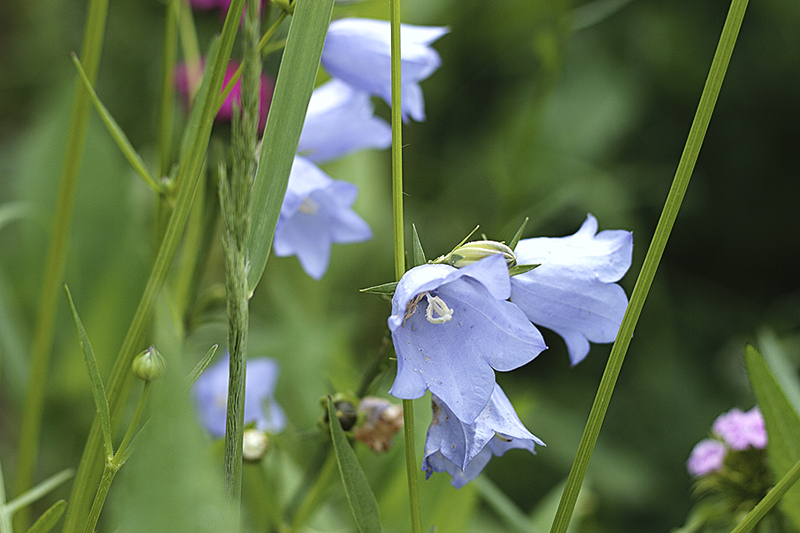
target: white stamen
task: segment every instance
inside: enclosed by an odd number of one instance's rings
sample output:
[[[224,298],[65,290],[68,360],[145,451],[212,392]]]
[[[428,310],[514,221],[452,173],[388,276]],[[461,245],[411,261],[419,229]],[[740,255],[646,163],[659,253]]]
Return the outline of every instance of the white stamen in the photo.
[[[309,214],[315,214],[319,207],[317,203],[312,200],[310,196],[305,198],[302,204],[300,205],[299,210],[304,213]]]
[[[425,294],[428,304],[426,312],[426,319],[433,324],[438,324],[450,321],[452,319],[454,310],[448,307],[444,301],[437,296],[432,296],[426,292]],[[439,316],[434,316],[434,312],[438,315]]]

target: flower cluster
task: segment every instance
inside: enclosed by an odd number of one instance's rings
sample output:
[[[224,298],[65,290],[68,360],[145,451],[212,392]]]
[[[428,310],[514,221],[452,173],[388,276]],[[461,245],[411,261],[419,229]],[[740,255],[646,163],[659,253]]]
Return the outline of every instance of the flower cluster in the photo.
[[[722,471],[727,454],[744,451],[750,448],[762,450],[766,448],[767,442],[767,435],[763,418],[758,407],[754,407],[749,412],[743,412],[736,408],[718,417],[712,427],[713,438],[708,438],[701,441],[694,447],[687,462],[687,469],[692,476],[703,476],[713,472]]]
[[[502,389],[495,383],[494,371],[510,371],[528,363],[547,347],[536,325],[547,327],[564,338],[573,365],[585,357],[591,342],[613,342],[628,303],[623,289],[616,283],[631,265],[632,234],[621,230],[597,232],[597,220],[590,214],[576,234],[567,237],[520,240],[514,251],[498,242],[469,243],[437,262],[412,267],[402,278],[395,289],[389,323],[398,362],[398,373],[389,393],[403,399],[419,398],[428,390],[432,392],[433,418],[428,434],[422,468],[429,474],[448,471],[456,488],[475,478],[493,455],[501,455],[510,448],[523,448],[533,452],[542,442],[525,428]],[[511,277],[509,265],[539,265],[532,269]]]

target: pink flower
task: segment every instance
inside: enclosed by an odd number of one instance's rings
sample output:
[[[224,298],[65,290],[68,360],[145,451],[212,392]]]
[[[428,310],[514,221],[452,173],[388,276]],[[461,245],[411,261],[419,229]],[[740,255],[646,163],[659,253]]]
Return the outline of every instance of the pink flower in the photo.
[[[722,468],[727,449],[721,441],[714,439],[704,439],[694,446],[687,464],[687,470],[693,476],[701,476],[721,469]]]
[[[259,132],[263,132],[274,88],[274,82],[269,75],[262,73],[260,87],[259,121],[258,126]],[[237,106],[241,106],[241,80],[238,80],[230,93],[217,113],[216,120],[220,122],[230,122],[233,115],[233,102],[237,102]],[[185,64],[181,63],[177,66],[175,82],[177,91],[181,94],[188,107],[190,99],[190,78]],[[233,77],[239,66],[239,62],[231,61],[226,70],[222,90]],[[201,61],[201,72],[197,74],[201,76],[205,61]]]
[[[763,418],[757,406],[745,413],[736,408],[718,417],[713,424],[713,432],[723,438],[731,449],[739,451],[744,450],[751,446],[757,449],[765,449],[767,442],[767,435]]]

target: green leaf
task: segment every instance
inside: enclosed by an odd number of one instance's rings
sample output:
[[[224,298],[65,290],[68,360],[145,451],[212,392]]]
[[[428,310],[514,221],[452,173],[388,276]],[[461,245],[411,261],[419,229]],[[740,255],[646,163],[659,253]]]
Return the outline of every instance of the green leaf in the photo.
[[[100,375],[95,356],[92,347],[73,301],[70,291],[65,282],[64,287],[67,297],[79,335],[79,342],[85,357],[91,380],[94,399],[100,418],[103,437],[107,458],[113,457],[113,445],[111,433],[111,427],[109,407],[104,385]]]
[[[509,275],[514,276],[526,273],[540,266],[540,264],[535,264],[531,265],[516,265],[509,269]]]
[[[6,504],[2,510],[10,515],[22,508],[37,500],[53,490],[75,474],[72,469],[66,469],[50,477]]]
[[[211,348],[205,355],[197,364],[189,374],[189,384],[190,388],[193,385],[210,363],[219,345],[215,343]]]
[[[144,180],[150,188],[157,192],[161,192],[162,188],[153,178],[147,170],[143,161],[131,144],[125,134],[99,99],[77,56],[72,52],[72,59],[96,109],[106,127],[122,152],[133,168]]]
[[[332,13],[334,0],[305,0],[297,3],[292,19],[278,75],[265,129],[252,195],[252,227],[248,240],[250,267],[248,278],[248,296],[252,295],[263,274],[271,248],[277,222],[308,105],[314,86],[325,38]]]
[[[769,466],[777,479],[785,475],[800,459],[800,418],[789,402],[761,354],[751,345],[746,345],[745,350],[745,360],[751,386],[764,419],[768,436],[767,446]],[[781,509],[796,527],[800,528],[800,485],[795,485],[785,494],[781,504]]]
[[[426,263],[427,261],[426,257],[424,253],[418,233],[414,224],[412,224],[412,245],[414,266],[418,266]]]
[[[389,282],[379,285],[367,288],[360,289],[360,293],[361,292],[384,295],[393,295],[396,289],[398,282]]]
[[[509,246],[513,251],[516,247],[516,246],[520,240],[526,226],[530,218],[526,217],[521,225],[510,242]]]
[[[347,498],[360,533],[382,532],[376,499],[370,488],[365,475],[350,444],[345,436],[338,419],[330,395],[327,399],[329,422],[332,440]]]
[[[27,533],[47,533],[54,527],[63,514],[66,509],[67,501],[62,499],[58,501],[45,511],[27,531]]]

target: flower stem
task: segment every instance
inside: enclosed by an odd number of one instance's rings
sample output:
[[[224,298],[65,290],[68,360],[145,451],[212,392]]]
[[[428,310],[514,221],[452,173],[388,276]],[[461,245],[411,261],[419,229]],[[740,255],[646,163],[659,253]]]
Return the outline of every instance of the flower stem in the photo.
[[[668,196],[638,278],[603,375],[572,467],[551,528],[551,533],[564,533],[567,529],[611,396],[636,325],[682,202],[710,120],[749,0],[733,0],[724,25],[720,39],[694,119]]]
[[[402,124],[400,23],[401,17],[400,0],[390,0],[391,48],[391,114],[392,136],[392,183],[395,277],[398,282],[405,272],[404,224],[403,217],[403,181],[402,158]],[[418,470],[415,450],[413,401],[403,400],[403,408],[406,466],[408,480],[412,531],[414,533],[422,533],[421,517],[419,501]]]
[[[60,182],[41,291],[31,353],[31,363],[26,404],[21,418],[22,422],[18,452],[19,458],[15,482],[17,494],[22,493],[32,485],[37,458],[47,376],[54,335],[57,306],[67,253],[68,241],[77,186],[78,174],[83,156],[89,113],[92,105],[88,91],[83,87],[83,83],[79,78],[76,83],[75,95],[67,138],[67,144],[61,171]],[[108,0],[91,0],[89,7],[81,54],[81,60],[87,76],[92,83],[96,81],[105,30],[108,6]],[[23,510],[16,518],[17,530],[27,530],[28,510]]]
[[[292,519],[291,524],[287,533],[296,533],[306,521],[317,506],[318,506],[337,464],[336,454],[331,449],[325,462],[318,474],[314,483]]]

